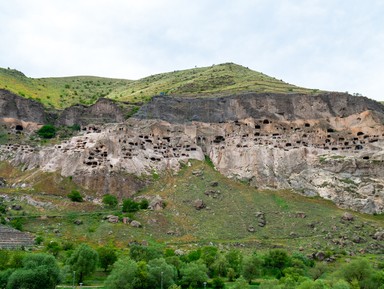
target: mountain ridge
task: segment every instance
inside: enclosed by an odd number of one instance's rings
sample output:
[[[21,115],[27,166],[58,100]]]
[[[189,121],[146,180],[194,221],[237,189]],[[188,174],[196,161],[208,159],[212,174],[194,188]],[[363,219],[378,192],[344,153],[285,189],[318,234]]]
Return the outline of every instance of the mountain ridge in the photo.
[[[192,97],[213,97],[247,92],[272,93],[296,93],[315,94],[322,91],[315,89],[308,89],[289,84],[275,78],[233,63],[226,63],[205,67],[188,69],[151,75],[137,80],[131,80],[108,78],[93,76],[78,76],[43,78],[30,78],[17,70],[0,68],[0,88],[6,89],[21,96],[38,100],[47,107],[53,107],[59,109],[63,109],[78,103],[89,105],[95,103],[97,99],[103,97],[119,101],[137,103],[148,102],[154,95],[158,94]]]

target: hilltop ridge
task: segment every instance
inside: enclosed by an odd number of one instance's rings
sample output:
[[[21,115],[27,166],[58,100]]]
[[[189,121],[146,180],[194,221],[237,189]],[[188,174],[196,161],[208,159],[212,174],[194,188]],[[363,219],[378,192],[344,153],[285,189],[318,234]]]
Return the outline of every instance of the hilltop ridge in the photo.
[[[0,68],[0,87],[27,98],[38,100],[45,106],[60,109],[66,108],[79,103],[87,105],[95,103],[98,99],[103,97],[115,100],[140,104],[147,102],[155,95],[162,94],[183,97],[214,97],[248,92],[265,93],[295,93],[314,94],[318,93],[319,89],[308,89],[289,84],[270,76],[233,63],[225,63],[206,67],[202,67],[157,74],[137,80],[118,79],[89,76],[58,77],[50,78],[30,78],[17,70]]]

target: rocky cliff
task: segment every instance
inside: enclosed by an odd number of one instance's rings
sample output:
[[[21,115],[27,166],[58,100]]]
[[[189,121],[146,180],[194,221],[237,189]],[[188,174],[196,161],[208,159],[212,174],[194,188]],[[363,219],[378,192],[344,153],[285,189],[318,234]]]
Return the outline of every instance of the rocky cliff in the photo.
[[[46,171],[60,171],[63,176],[72,176],[75,181],[101,194],[112,193],[122,196],[132,194],[144,184],[138,176],[166,170],[177,171],[181,163],[194,159],[202,160],[208,155],[217,169],[226,176],[246,181],[259,188],[290,189],[309,196],[319,196],[331,200],[341,207],[368,213],[384,213],[384,106],[366,98],[337,93],[328,93],[315,96],[255,94],[250,94],[217,98],[190,98],[156,97],[153,101],[142,107],[136,117],[122,123],[85,127],[82,134],[53,147],[33,148],[27,146],[9,145],[1,147],[1,157],[27,169],[39,167]]]
[[[0,122],[12,128],[18,127],[19,130],[30,129],[34,130],[40,125],[49,123],[59,126],[71,126],[75,124],[82,125],[106,123],[114,123],[124,121],[131,112],[134,107],[133,105],[122,103],[118,103],[109,99],[101,98],[94,104],[89,106],[81,105],[76,105],[62,110],[48,109],[38,102],[34,100],[21,97],[6,90],[0,88]]]

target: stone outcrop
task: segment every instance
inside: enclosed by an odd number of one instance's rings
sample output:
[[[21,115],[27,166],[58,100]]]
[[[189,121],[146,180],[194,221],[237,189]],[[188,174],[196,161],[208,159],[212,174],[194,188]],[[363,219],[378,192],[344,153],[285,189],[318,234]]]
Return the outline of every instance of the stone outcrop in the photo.
[[[34,100],[21,97],[6,90],[0,88],[0,124],[3,123],[8,127],[19,131],[26,130],[36,130],[39,126],[47,123],[59,126],[71,126],[75,124],[85,126],[91,124],[99,124],[123,122],[130,114],[134,106],[126,103],[118,103],[109,99],[101,98],[94,104],[89,106],[81,105],[76,105],[62,110],[48,109],[38,102]]]
[[[58,125],[64,125],[71,126],[75,124],[84,126],[90,124],[99,124],[112,123],[123,122],[127,117],[133,106],[127,104],[121,103],[119,104],[109,99],[104,98],[100,98],[96,103],[90,106],[81,105],[77,105],[67,108],[60,112],[58,117],[55,123]]]
[[[328,117],[343,117],[369,110],[379,112],[383,117],[384,111],[384,106],[379,103],[364,97],[358,97],[343,93],[325,93],[316,95],[294,94],[248,93],[232,96],[211,98],[207,97],[191,98],[163,96],[157,96],[150,102],[143,106],[135,116],[140,119],[159,119],[174,123],[184,123],[192,121],[211,123],[220,123],[239,120],[249,118],[275,120],[288,120],[325,119]]]
[[[260,188],[291,189],[308,196],[319,196],[331,200],[341,207],[368,213],[384,213],[384,108],[381,104],[365,98],[336,93],[328,93],[319,96],[250,94],[216,99],[195,98],[189,99],[158,97],[142,108],[136,116],[123,123],[84,126],[80,135],[53,147],[35,148],[23,145],[8,145],[0,147],[0,158],[9,160],[16,165],[23,165],[25,170],[39,167],[46,171],[60,171],[63,176],[72,176],[76,182],[101,194],[112,193],[121,197],[132,194],[145,184],[139,176],[147,174],[151,175],[153,171],[178,170],[181,162],[186,162],[190,159],[204,160],[205,156],[209,156],[218,171],[228,177],[247,181],[253,186]]]

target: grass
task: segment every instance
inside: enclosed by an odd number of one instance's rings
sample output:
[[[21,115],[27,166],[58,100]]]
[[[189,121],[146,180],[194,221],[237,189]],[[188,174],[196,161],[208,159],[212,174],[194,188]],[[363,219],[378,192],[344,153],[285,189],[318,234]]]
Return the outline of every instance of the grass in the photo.
[[[71,243],[86,242],[98,246],[102,244],[109,244],[125,249],[130,241],[138,241],[159,242],[169,246],[189,248],[189,244],[220,244],[225,248],[240,244],[251,250],[266,250],[270,248],[281,247],[294,251],[300,248],[309,254],[319,250],[338,252],[344,250],[352,252],[367,248],[376,242],[371,237],[378,228],[383,227],[384,220],[382,215],[372,216],[353,213],[357,219],[353,222],[342,222],[341,217],[344,212],[329,201],[318,198],[307,198],[289,191],[260,191],[245,184],[224,177],[205,161],[190,161],[190,165],[185,166],[176,174],[169,172],[160,174],[155,178],[148,176],[152,184],[140,191],[139,195],[153,196],[160,195],[167,204],[166,208],[159,211],[142,210],[130,216],[144,224],[142,228],[134,228],[123,223],[111,224],[104,220],[105,216],[111,214],[122,216],[121,209],[109,210],[91,201],[76,203],[70,201],[66,196],[73,188],[92,199],[97,197],[90,191],[86,191],[74,184],[70,178],[64,178],[54,173],[43,173],[36,171],[21,171],[4,162],[0,163],[0,176],[6,176],[9,184],[17,182],[27,184],[26,188],[0,188],[0,195],[7,194],[23,206],[23,210],[18,212],[9,210],[9,216],[20,216],[24,218],[24,229],[44,238],[44,243],[52,240]],[[21,197],[27,194],[36,201],[53,204],[48,207],[37,207],[27,204],[25,199],[21,202]],[[259,210],[265,214],[266,227],[259,227],[256,214]],[[196,210],[193,202],[201,198],[206,205],[206,209]],[[333,241],[341,238],[348,240],[343,248]],[[357,234],[366,241],[362,243],[355,243],[351,241]],[[254,226],[255,232],[248,232],[248,226]],[[75,220],[83,221],[82,225],[74,225]],[[301,218],[302,212],[307,217]],[[210,190],[216,193],[209,195]]]
[[[47,107],[63,108],[78,104],[91,104],[101,97],[104,97],[120,101],[126,101],[140,105],[148,101],[155,95],[159,94],[194,97],[213,97],[252,91],[262,93],[294,93],[317,94],[318,90],[301,88],[287,83],[259,72],[253,71],[245,67],[231,63],[227,63],[206,67],[189,69],[153,75],[135,81],[129,80],[87,76],[83,76],[48,78],[29,78],[17,70],[0,68],[0,87],[11,91],[24,97],[38,100]]]

